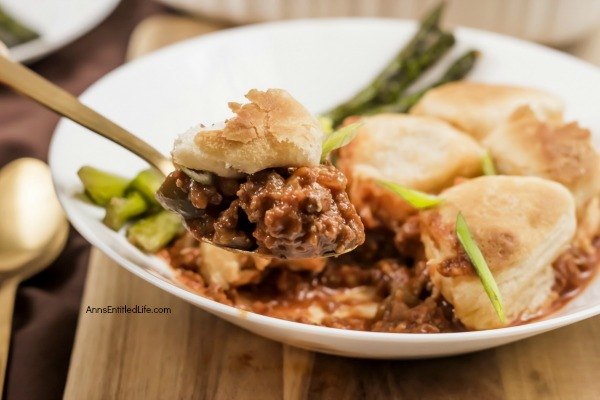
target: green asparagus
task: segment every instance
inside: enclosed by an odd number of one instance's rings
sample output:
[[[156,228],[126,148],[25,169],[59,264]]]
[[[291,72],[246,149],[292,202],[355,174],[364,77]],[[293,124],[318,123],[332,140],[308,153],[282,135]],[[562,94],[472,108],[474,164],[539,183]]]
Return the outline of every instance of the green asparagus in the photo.
[[[127,238],[131,243],[145,251],[150,252],[155,252],[168,244],[182,229],[180,218],[176,215],[167,211],[162,211],[157,214],[141,219],[129,227],[127,231]]]
[[[480,52],[475,50],[470,50],[455,60],[438,81],[422,91],[425,92],[430,89],[454,81],[459,80],[465,77],[471,70],[475,64],[477,60],[480,55]]]
[[[440,79],[424,89],[402,97],[397,101],[393,103],[375,107],[365,110],[364,114],[369,115],[384,113],[402,113],[406,112],[416,104],[427,91],[431,89],[453,81],[459,80],[465,77],[473,67],[480,53],[477,51],[471,50],[460,57],[449,67]]]
[[[96,204],[102,206],[106,206],[112,197],[123,197],[126,189],[129,184],[129,180],[114,174],[102,171],[93,167],[85,166],[78,171],[78,175],[83,184],[87,196]]]
[[[130,191],[126,197],[114,197],[107,203],[105,216],[103,220],[104,224],[116,231],[122,228],[128,220],[141,215],[148,210],[148,205],[143,195],[136,191]]]
[[[39,34],[21,23],[11,16],[0,7],[0,42],[4,42],[8,47],[12,47],[38,38]]]
[[[438,61],[455,43],[455,39],[453,34],[436,31],[424,38],[421,45],[422,50],[417,52],[413,58],[407,58],[402,66],[397,73],[387,79],[386,84],[382,85],[376,97],[372,103],[377,104],[384,104],[395,101],[402,95],[407,88],[421,76],[423,72]]]
[[[443,2],[423,19],[417,32],[408,44],[401,50],[387,67],[376,77],[374,81],[345,103],[339,105],[324,115],[324,117],[330,118],[334,127],[340,124],[347,116],[361,114],[365,109],[397,100],[402,94],[423,72],[437,61],[454,43],[454,35],[442,32],[439,28],[439,23],[444,7]]]
[[[157,191],[164,180],[164,176],[154,169],[149,169],[140,172],[130,183],[128,190],[133,190],[139,192],[147,202],[150,207],[157,210],[160,206],[155,197]]]

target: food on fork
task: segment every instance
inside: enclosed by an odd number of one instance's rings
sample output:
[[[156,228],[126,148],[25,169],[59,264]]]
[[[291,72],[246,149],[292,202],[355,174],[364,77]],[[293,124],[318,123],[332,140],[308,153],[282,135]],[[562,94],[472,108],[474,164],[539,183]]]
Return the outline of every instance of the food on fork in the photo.
[[[249,102],[245,104],[230,102],[229,106],[234,116],[221,124],[210,126],[200,125],[189,130],[176,139],[172,152],[173,160],[176,164],[190,169],[209,172],[225,178],[237,178],[270,168],[289,167],[318,166],[320,162],[322,145],[324,134],[317,120],[286,91],[279,89],[270,89],[264,92],[254,89],[245,94]]]
[[[443,121],[428,117],[413,116],[404,114],[381,114],[359,119],[362,123],[354,140],[339,150],[338,165],[349,180],[348,190],[350,199],[357,209],[365,225],[370,228],[402,223],[410,215],[414,214],[418,211],[400,197],[391,192],[380,184],[381,180],[391,181],[413,189],[429,193],[436,193],[452,185],[458,177],[470,178],[481,174],[484,151],[472,138]]]
[[[287,259],[295,259],[340,254],[353,249],[364,241],[363,225],[345,191],[347,178],[331,164],[321,164],[324,134],[318,122],[306,109],[284,90],[270,89],[266,91],[250,90],[246,96],[249,102],[245,104],[229,103],[234,116],[218,126],[201,126],[191,129],[176,140],[172,153],[173,161],[179,168],[167,177],[156,196],[165,208],[181,214],[187,228],[199,240],[206,239],[217,245],[235,249],[255,251],[264,255]]]
[[[449,83],[429,91],[420,100],[411,110],[411,114],[435,117],[448,122],[479,140],[483,139],[499,124],[503,122],[520,106],[529,105],[541,119],[551,121],[562,121],[563,102],[555,96],[544,91],[531,88],[475,82],[462,81]]]

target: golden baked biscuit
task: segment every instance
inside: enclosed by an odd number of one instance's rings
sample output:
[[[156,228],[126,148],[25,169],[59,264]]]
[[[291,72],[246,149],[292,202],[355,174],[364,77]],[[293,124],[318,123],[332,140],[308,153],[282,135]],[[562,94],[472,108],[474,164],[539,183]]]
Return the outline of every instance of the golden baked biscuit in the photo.
[[[474,140],[443,121],[434,118],[413,116],[404,114],[382,114],[360,119],[363,125],[359,128],[356,138],[348,145],[340,149],[337,165],[348,178],[350,199],[357,209],[366,226],[373,228],[379,225],[381,221],[398,221],[415,211],[399,197],[377,184],[377,180],[389,180],[410,188],[431,193],[435,193],[451,185],[457,177],[471,177],[481,174],[483,150]]]
[[[484,176],[464,182],[441,193],[443,201],[439,206],[421,213],[422,240],[424,244],[430,276],[434,284],[454,307],[456,317],[469,329],[479,330],[501,327],[501,323],[477,275],[457,238],[455,231],[457,213],[462,213],[498,285],[503,301],[507,325],[534,315],[543,307],[553,300],[554,273],[552,264],[571,242],[576,228],[575,202],[572,195],[565,187],[555,182],[535,177],[505,176]]]
[[[309,111],[284,90],[278,89],[263,91],[252,89],[245,96],[250,102],[245,104],[229,103],[229,107],[236,114],[222,124],[209,127],[201,126],[190,129],[176,139],[172,153],[174,163],[191,169],[213,172],[222,177],[235,177],[244,174],[251,174],[268,168],[298,166],[314,166],[319,165],[324,134],[318,122]]]
[[[510,175],[526,175],[537,176],[559,182],[568,188],[574,195],[578,209],[582,209],[587,203],[600,192],[600,155],[593,145],[590,131],[582,128],[576,123],[560,124],[552,124],[542,120],[527,106],[523,106],[515,111],[506,122],[500,125],[482,142],[483,146],[489,149],[499,173]]]
[[[471,135],[478,140],[485,138],[495,127],[509,117],[516,108],[527,104],[544,120],[561,121],[564,107],[562,101],[557,97],[549,93],[537,89],[512,86],[461,81],[449,83],[428,91],[418,103],[411,110],[411,114],[418,115],[425,115],[439,118],[448,122]]]

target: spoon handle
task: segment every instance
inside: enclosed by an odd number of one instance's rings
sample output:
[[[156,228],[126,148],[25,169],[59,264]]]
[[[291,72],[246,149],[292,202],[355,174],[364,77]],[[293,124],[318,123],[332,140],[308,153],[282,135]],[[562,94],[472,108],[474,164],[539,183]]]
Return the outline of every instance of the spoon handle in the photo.
[[[28,68],[5,57],[0,54],[0,82],[32,99],[40,104],[77,123],[126,148],[146,161],[151,165],[166,175],[174,169],[170,160],[150,145],[121,127],[83,104],[74,96],[42,77]]]
[[[14,302],[17,288],[19,283],[18,279],[10,278],[0,283],[0,399],[2,396],[5,380],[9,350]]]

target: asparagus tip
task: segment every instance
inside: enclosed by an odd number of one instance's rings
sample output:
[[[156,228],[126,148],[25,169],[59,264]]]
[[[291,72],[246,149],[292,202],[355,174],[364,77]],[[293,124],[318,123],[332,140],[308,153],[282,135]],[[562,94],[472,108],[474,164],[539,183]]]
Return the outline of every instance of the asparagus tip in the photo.
[[[428,12],[422,20],[422,25],[428,28],[439,27],[439,24],[445,10],[447,3],[445,0],[441,0],[435,7]]]

